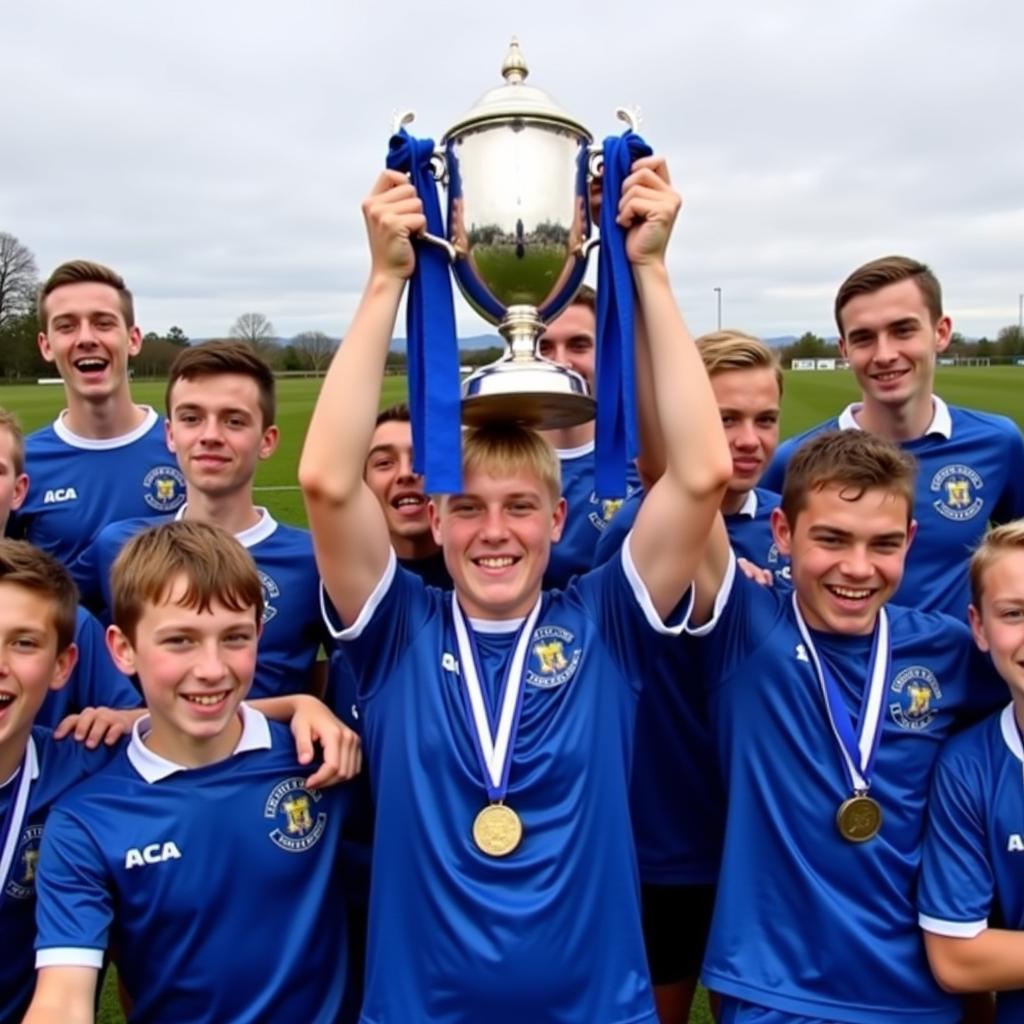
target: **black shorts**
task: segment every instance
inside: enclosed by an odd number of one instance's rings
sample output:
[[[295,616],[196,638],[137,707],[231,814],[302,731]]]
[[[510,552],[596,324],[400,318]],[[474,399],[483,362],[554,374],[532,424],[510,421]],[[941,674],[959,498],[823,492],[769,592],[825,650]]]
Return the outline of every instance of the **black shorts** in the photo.
[[[703,958],[711,921],[716,889],[715,885],[667,885],[641,884],[642,923],[649,968],[654,985],[664,985],[697,978]]]

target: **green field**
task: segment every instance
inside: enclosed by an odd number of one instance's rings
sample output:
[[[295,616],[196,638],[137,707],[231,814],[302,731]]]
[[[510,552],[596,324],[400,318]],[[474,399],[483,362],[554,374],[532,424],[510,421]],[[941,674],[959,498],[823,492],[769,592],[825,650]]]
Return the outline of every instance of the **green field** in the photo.
[[[276,456],[261,465],[256,479],[257,499],[282,521],[305,524],[305,513],[296,483],[296,467],[310,412],[320,386],[320,379],[288,378],[278,381],[278,420],[282,439]],[[1024,367],[939,368],[936,390],[949,402],[999,413],[1012,417],[1024,431]],[[857,396],[856,384],[848,372],[807,371],[786,373],[782,420],[783,437],[799,432],[832,415]],[[51,421],[63,405],[63,390],[55,385],[0,385],[0,405],[18,414],[27,432]],[[163,383],[142,381],[133,386],[136,399],[162,409]],[[387,377],[384,384],[382,406],[403,399],[405,391],[405,377]]]
[[[262,465],[256,479],[257,500],[283,521],[305,525],[305,515],[295,478],[298,458],[312,406],[320,387],[320,379],[286,379],[278,381],[278,422],[281,429],[281,444],[275,457]],[[1009,415],[1024,431],[1024,367],[939,368],[936,389],[947,402]],[[830,416],[857,397],[856,383],[847,371],[786,372],[781,431],[785,437],[800,432]],[[0,387],[0,405],[18,414],[27,432],[51,421],[63,405],[63,390],[57,386],[20,385]],[[164,385],[160,382],[135,382],[134,391],[136,399],[162,409]],[[98,1024],[116,1024],[122,1020],[111,984],[107,984]],[[403,399],[406,379],[400,377],[385,378],[382,406]],[[703,995],[692,1017],[693,1024],[708,1024],[711,1020]]]

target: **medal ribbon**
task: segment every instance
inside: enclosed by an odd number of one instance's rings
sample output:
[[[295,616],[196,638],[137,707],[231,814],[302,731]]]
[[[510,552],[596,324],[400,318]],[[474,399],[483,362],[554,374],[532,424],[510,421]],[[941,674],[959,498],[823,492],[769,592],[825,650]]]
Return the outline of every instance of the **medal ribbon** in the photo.
[[[23,761],[15,775],[14,785],[15,791],[8,806],[0,832],[0,904],[2,904],[7,883],[8,876],[17,847],[26,813],[31,784],[38,771],[34,741],[29,737]]]
[[[419,239],[412,239],[417,259],[407,298],[407,371],[415,473],[424,475],[430,493],[458,493],[462,487],[461,454],[461,407],[458,347],[448,257],[441,248]],[[423,205],[428,233],[441,237],[446,235],[431,161],[434,154],[434,140],[414,138],[403,128],[391,137],[386,162],[387,169],[408,173]]]
[[[540,611],[543,595],[539,595],[537,601],[521,626],[514,642],[512,658],[507,661],[499,697],[499,712],[496,731],[492,734],[492,724],[485,703],[481,682],[481,666],[472,635],[453,590],[452,597],[452,612],[459,655],[459,677],[471,733],[489,798],[493,802],[502,802],[507,791],[509,770],[521,711],[527,649]]]
[[[626,230],[616,222],[623,181],[629,174],[633,161],[652,154],[650,146],[631,129],[618,136],[608,136],[603,143],[604,168],[603,173],[597,294],[596,439],[595,489],[600,498],[622,497],[626,494],[626,467],[638,454],[635,369],[634,289],[631,266],[626,253]]]
[[[816,673],[831,727],[841,753],[848,782],[856,794],[864,794],[870,787],[870,779],[882,732],[882,704],[890,670],[891,650],[888,618],[884,606],[880,609],[875,627],[870,658],[869,675],[864,689],[858,723],[859,735],[855,731],[837,680],[827,663],[819,656],[802,614],[794,591],[792,602],[797,624]]]

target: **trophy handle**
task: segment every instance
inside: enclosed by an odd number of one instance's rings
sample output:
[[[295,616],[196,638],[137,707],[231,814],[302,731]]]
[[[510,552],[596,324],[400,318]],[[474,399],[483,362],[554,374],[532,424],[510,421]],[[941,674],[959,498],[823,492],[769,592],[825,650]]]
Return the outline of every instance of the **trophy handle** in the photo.
[[[458,253],[454,246],[447,240],[427,232],[424,232],[417,236],[421,240],[444,250],[450,262],[454,263],[458,257]]]
[[[601,241],[600,236],[589,240],[582,246],[581,255],[583,260],[587,260],[593,250],[599,247]]]

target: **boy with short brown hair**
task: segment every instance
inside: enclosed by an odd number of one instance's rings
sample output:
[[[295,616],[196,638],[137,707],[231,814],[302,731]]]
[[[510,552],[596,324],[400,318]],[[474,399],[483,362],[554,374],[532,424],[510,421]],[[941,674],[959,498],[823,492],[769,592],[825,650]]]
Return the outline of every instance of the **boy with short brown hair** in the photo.
[[[63,792],[91,773],[112,755],[106,746],[92,752],[76,742],[57,742],[50,731],[33,723],[48,695],[65,684],[76,662],[77,650],[73,641],[78,594],[68,572],[59,562],[23,541],[0,539],[0,823],[0,931],[3,935],[5,954],[0,960],[0,1020],[20,1020],[30,998],[34,977],[31,951],[35,930],[36,865],[43,827],[52,804]]]
[[[134,1005],[133,1020],[190,1020],[197,1024],[283,1019],[334,1024],[343,997],[347,954],[343,885],[335,863],[350,796],[345,786],[322,792],[309,787],[288,731],[242,702],[253,680],[263,601],[260,579],[251,558],[231,535],[209,524],[181,521],[158,526],[131,539],[113,568],[115,623],[107,634],[111,652],[121,669],[138,675],[149,713],[135,725],[130,742],[111,764],[63,800],[51,816],[39,865],[38,986],[26,1022],[92,1020],[97,975],[108,942],[117,945],[119,977]]]

